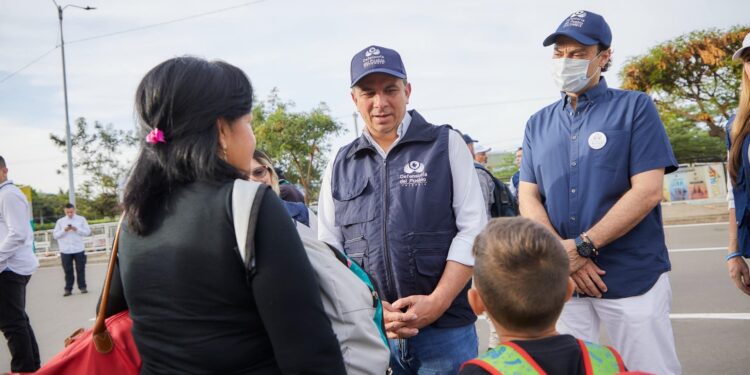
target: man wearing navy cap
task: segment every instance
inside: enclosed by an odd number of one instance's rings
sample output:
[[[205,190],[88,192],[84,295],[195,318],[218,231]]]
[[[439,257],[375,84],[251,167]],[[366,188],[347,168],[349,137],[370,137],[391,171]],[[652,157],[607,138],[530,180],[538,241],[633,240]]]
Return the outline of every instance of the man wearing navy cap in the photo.
[[[366,124],[364,133],[351,143],[341,148],[324,173],[319,200],[319,239],[343,250],[372,276],[384,306],[384,318],[391,347],[391,367],[395,374],[456,374],[462,362],[477,356],[477,337],[474,325],[476,318],[468,305],[467,294],[474,261],[471,251],[474,239],[486,223],[484,203],[472,159],[461,136],[448,126],[436,126],[429,123],[415,110],[406,111],[411,89],[400,55],[396,51],[378,46],[370,46],[356,54],[351,61],[351,97]]]
[[[474,143],[477,143],[478,141],[474,139],[469,135],[467,134],[463,134],[462,136],[472,156],[474,155]]]
[[[660,206],[664,174],[678,169],[669,141],[652,100],[645,93],[608,88],[601,74],[610,64],[612,35],[609,26],[599,14],[579,10],[566,18],[555,32],[544,40],[543,46],[554,45],[552,65],[553,78],[561,93],[561,99],[532,115],[526,126],[519,189],[521,214],[542,223],[559,236],[570,258],[571,276],[577,287],[577,293],[565,306],[559,321],[559,330],[589,341],[599,342],[599,326],[603,323],[615,347],[623,356],[625,364],[629,369],[661,374],[679,374],[681,370],[676,354],[669,314],[671,307],[671,289],[667,273],[671,268],[663,233]]]

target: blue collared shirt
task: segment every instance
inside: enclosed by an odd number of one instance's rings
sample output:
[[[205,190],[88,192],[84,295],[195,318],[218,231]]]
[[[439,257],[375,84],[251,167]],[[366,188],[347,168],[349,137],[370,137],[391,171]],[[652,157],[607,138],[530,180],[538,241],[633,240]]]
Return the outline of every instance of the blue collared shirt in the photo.
[[[608,88],[603,76],[598,84],[579,97],[577,106],[574,110],[563,92],[561,100],[533,114],[526,125],[520,180],[537,185],[551,223],[562,238],[572,239],[593,227],[630,188],[630,178],[640,173],[661,168],[670,173],[678,168],[662,122],[650,97],[643,93]],[[621,298],[640,295],[648,291],[662,273],[671,269],[663,232],[660,206],[657,206],[631,231],[600,250],[596,263],[607,272],[602,278],[608,288],[603,298]]]

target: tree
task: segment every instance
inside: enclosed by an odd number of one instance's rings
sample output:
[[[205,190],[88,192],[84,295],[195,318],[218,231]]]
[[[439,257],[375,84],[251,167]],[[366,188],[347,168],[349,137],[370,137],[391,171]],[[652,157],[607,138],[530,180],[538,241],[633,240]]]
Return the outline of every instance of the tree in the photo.
[[[702,128],[690,120],[678,116],[674,113],[665,111],[660,116],[665,125],[666,131],[673,149],[675,156],[679,163],[712,162],[721,162],[725,160],[726,154],[726,148],[724,140],[720,138],[711,136]]]
[[[740,86],[742,64],[731,60],[733,52],[741,47],[744,36],[750,31],[750,27],[739,26],[726,31],[712,29],[692,32],[654,47],[646,54],[629,60],[620,73],[623,89],[638,90],[649,93],[655,101],[676,153],[681,150],[677,160],[696,159],[703,156],[714,158],[723,156],[723,150],[719,150],[725,136],[724,125],[737,106]],[[709,140],[706,135],[719,138]],[[704,155],[708,152],[718,154]],[[690,145],[695,144],[697,151]]]
[[[488,157],[488,168],[496,178],[506,183],[517,170],[518,172],[518,168],[515,164],[515,151],[511,152],[504,152],[489,154]]]
[[[63,208],[66,203],[68,203],[68,196],[66,192],[60,191],[56,194],[52,194],[40,192],[32,188],[32,196],[33,218],[37,225],[44,223],[53,223],[63,215]],[[83,202],[79,202],[79,206],[84,207]],[[81,215],[86,216],[82,212]]]
[[[343,131],[342,125],[333,119],[329,114],[329,110],[325,103],[321,103],[309,112],[292,112],[295,103],[289,101],[285,102],[280,97],[278,91],[275,87],[265,102],[258,103],[253,110],[253,126],[258,142],[258,148],[264,151],[283,169],[288,180],[302,185],[305,193],[305,198],[308,203],[316,199],[320,186],[320,178],[327,162],[325,155],[330,149],[330,137],[339,134]]]
[[[119,179],[127,172],[125,165],[119,158],[124,148],[137,144],[132,132],[115,129],[112,124],[104,125],[95,121],[91,132],[85,118],[78,118],[76,122],[75,132],[71,136],[74,168],[83,172],[85,179],[79,186],[83,201],[78,204],[85,203],[85,212],[94,217],[110,217],[115,216],[119,213],[117,192]],[[65,138],[50,133],[50,138],[53,144],[65,152],[67,148]],[[67,168],[67,164],[63,164],[61,169],[56,172],[60,174]]]

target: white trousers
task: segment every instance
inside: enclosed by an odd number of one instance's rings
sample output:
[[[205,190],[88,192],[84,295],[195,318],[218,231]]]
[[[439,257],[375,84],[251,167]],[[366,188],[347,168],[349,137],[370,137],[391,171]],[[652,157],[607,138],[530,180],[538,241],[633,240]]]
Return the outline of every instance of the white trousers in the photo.
[[[574,297],[566,303],[557,325],[557,330],[561,333],[567,333],[584,340],[596,343],[600,342],[599,323],[603,323],[615,349],[621,354],[625,365],[631,371],[642,371],[662,375],[681,374],[681,367],[676,352],[673,332],[669,316],[671,310],[672,292],[667,273],[663,273],[649,291],[640,296],[617,299],[582,298]]]

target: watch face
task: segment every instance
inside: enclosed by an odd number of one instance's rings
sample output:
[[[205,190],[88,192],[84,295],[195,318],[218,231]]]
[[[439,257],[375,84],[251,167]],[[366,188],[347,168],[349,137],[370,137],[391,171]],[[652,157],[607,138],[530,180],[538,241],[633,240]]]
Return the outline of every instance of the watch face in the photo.
[[[585,242],[583,242],[577,245],[577,251],[581,257],[590,258],[592,253],[592,250],[589,244]]]

